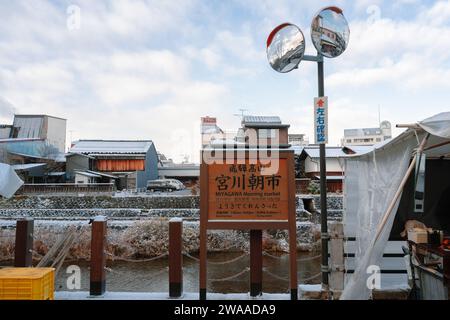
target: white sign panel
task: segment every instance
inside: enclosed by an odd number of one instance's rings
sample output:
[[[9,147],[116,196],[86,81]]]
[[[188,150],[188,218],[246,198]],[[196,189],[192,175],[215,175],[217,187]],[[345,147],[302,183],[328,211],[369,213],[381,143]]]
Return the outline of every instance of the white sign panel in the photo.
[[[315,144],[328,144],[328,97],[324,97],[318,97],[314,99],[314,128]]]

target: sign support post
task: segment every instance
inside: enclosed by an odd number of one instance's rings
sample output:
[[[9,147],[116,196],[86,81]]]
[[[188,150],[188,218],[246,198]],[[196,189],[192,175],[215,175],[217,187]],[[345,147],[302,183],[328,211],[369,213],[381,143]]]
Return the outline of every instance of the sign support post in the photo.
[[[320,211],[321,223],[321,239],[322,259],[321,263],[322,279],[322,283],[325,291],[328,291],[328,275],[329,271],[328,262],[328,243],[329,237],[328,232],[327,209],[327,192],[326,169],[326,150],[325,143],[320,143],[319,149],[320,155],[320,199],[321,207]],[[318,63],[318,94],[319,98],[324,96],[324,68],[323,57],[319,55]]]
[[[250,296],[255,297],[262,295],[262,276],[263,262],[262,249],[263,251],[262,242],[262,230],[250,230]]]
[[[208,168],[206,163],[202,161],[200,167],[200,185],[201,189],[200,194],[201,198],[200,205],[200,237],[199,256],[200,260],[199,265],[199,300],[206,300],[207,295],[207,225],[208,195]],[[203,159],[203,154],[201,154],[201,159]]]

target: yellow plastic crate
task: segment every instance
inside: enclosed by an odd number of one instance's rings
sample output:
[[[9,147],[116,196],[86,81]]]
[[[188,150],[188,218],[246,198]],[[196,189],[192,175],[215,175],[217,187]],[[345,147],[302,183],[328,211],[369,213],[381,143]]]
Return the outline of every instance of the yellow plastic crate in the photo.
[[[0,300],[54,300],[54,268],[4,268],[0,270]]]

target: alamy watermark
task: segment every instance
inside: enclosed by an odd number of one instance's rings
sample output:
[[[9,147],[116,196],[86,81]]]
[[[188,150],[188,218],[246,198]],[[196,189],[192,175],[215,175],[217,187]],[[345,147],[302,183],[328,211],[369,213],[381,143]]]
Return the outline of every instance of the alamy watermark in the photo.
[[[381,19],[381,8],[377,5],[371,5],[367,7],[366,12],[368,16],[367,21],[368,24],[373,24],[379,20]]]
[[[67,267],[66,272],[69,276],[66,281],[66,286],[68,290],[80,290],[81,288],[81,269],[79,266],[75,265],[71,265]]]
[[[209,165],[214,164],[247,164],[254,165],[258,164],[261,165],[261,175],[272,175],[277,174],[279,169],[280,145],[280,129],[259,129],[247,128],[233,138],[224,133],[215,135],[214,137],[210,137],[209,141],[202,140],[203,148],[203,162]]]
[[[79,30],[81,27],[81,8],[77,5],[71,5],[69,6],[68,6],[66,11],[67,15],[66,24],[68,30],[71,31]]]
[[[375,265],[371,265],[367,267],[366,272],[369,275],[366,282],[367,288],[371,290],[376,289],[381,289],[381,271],[379,266]]]

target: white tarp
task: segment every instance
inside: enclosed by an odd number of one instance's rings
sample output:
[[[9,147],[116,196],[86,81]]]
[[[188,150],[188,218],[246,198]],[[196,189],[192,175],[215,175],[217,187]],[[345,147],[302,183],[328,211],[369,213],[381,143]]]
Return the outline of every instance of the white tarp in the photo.
[[[417,137],[412,130],[408,130],[398,137],[377,147],[371,152],[362,155],[346,158],[344,163],[345,167],[344,200],[344,232],[347,237],[356,237],[355,270],[346,283],[341,299],[346,300],[365,300],[370,298],[371,291],[367,285],[367,281],[371,273],[367,272],[369,266],[373,265],[380,266],[384,250],[386,246],[398,206],[399,199],[396,203],[377,241],[375,241],[376,234],[383,217],[397,190],[408,168],[413,151],[418,146],[418,142],[426,135],[422,132]],[[450,139],[450,112],[436,115],[419,123],[422,128],[433,135]]]
[[[12,197],[17,190],[22,186],[24,182],[22,181],[11,166],[0,162],[0,195],[4,197],[8,198]]]
[[[431,117],[419,122],[419,126],[420,126],[426,131],[436,136],[447,139],[450,139],[450,112],[444,112]]]

